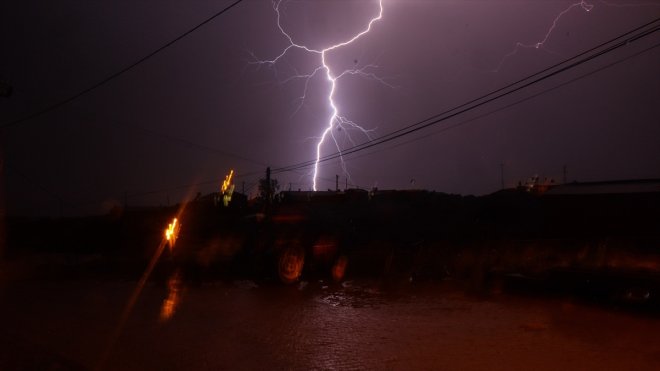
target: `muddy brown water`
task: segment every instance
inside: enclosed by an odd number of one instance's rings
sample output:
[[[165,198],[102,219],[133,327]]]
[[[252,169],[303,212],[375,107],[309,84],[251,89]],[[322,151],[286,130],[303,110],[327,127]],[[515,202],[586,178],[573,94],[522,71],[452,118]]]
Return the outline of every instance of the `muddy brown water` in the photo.
[[[404,281],[386,286],[377,280],[357,280],[336,284],[319,281],[302,282],[291,285],[245,281],[208,282],[191,288],[183,282],[171,282],[166,285],[147,284],[140,296],[104,368],[111,370],[228,370],[391,369],[396,370],[449,369],[474,370],[596,370],[660,370],[660,319],[656,316],[643,315],[559,298],[494,294],[478,298],[467,294],[449,280],[412,285]],[[65,370],[94,369],[135,283],[130,281],[20,281],[0,286],[0,370]]]

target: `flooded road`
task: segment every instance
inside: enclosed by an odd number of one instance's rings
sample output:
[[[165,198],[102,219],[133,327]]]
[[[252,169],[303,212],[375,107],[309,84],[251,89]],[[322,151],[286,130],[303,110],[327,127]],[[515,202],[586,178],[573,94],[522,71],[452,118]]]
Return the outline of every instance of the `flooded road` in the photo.
[[[379,281],[359,280],[336,284],[319,281],[303,282],[288,286],[250,281],[210,282],[191,287],[174,279],[161,285],[149,284],[144,288],[103,368],[111,370],[330,369],[426,369],[498,370],[529,369],[549,370],[566,369],[652,370],[660,367],[660,317],[601,307],[566,299],[494,294],[479,298],[466,294],[450,281],[412,285],[404,281],[385,286]],[[65,370],[94,369],[118,322],[124,306],[136,283],[115,281],[22,281],[0,286],[0,370],[27,369]]]

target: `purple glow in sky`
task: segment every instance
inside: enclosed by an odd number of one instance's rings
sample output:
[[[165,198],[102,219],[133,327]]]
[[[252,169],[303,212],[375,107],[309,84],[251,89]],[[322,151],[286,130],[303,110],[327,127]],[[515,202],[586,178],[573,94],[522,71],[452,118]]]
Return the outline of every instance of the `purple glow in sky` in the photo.
[[[369,130],[362,127],[341,114],[334,100],[334,95],[338,81],[346,76],[356,75],[373,78],[384,83],[384,81],[367,70],[377,66],[369,65],[344,70],[336,74],[326,62],[327,55],[335,50],[348,46],[363,36],[369,33],[373,24],[382,19],[383,11],[382,0],[378,0],[378,13],[366,22],[366,27],[346,40],[335,43],[321,49],[312,49],[304,45],[295,43],[293,39],[283,28],[281,22],[281,10],[282,0],[274,2],[274,10],[277,15],[277,25],[281,33],[289,40],[290,44],[278,56],[271,60],[258,60],[255,64],[265,64],[272,67],[292,49],[300,49],[306,52],[316,54],[320,57],[320,65],[310,73],[293,75],[290,79],[298,78],[305,80],[305,88],[303,94],[300,98],[300,105],[304,104],[310,81],[319,73],[324,73],[330,88],[327,99],[331,114],[327,125],[319,137],[316,146],[316,156],[312,176],[312,190],[317,191],[317,179],[319,175],[319,163],[324,143],[328,137],[332,139],[340,155],[339,157],[344,175],[350,179],[350,174],[347,170],[343,159],[341,147],[334,132],[343,130],[349,141],[355,146],[355,144],[347,130],[356,129],[370,139]]]
[[[117,204],[151,205],[177,202],[188,191],[207,193],[216,190],[229,169],[236,169],[237,192],[256,193],[255,183],[268,166],[276,168],[306,161],[376,139],[550,66],[660,16],[660,1],[463,1],[383,0],[383,18],[372,24],[369,32],[346,45],[322,52],[363,32],[379,10],[379,1],[285,1],[275,4],[280,20],[272,2],[248,0],[124,75],[58,109],[0,133],[3,200],[11,214],[56,214],[61,203],[68,215],[99,212]],[[582,181],[660,177],[660,75],[656,71],[660,63],[659,32],[537,85],[433,127],[368,150],[318,164],[317,184],[313,184],[313,167],[275,174],[283,189],[334,189],[336,173],[343,189],[347,172],[350,186],[366,188],[424,189],[463,194],[483,194],[499,190],[502,164],[506,187],[536,174],[561,180],[564,165],[570,180]],[[12,96],[0,98],[0,123],[19,118],[80,91],[151,52],[229,4],[225,1],[184,2],[170,1],[112,2],[59,1],[5,2],[0,6],[1,81],[12,85]],[[291,48],[271,66],[255,65],[255,57],[274,60],[293,43],[307,48]],[[504,109],[499,108],[538,93],[544,94]],[[351,130],[353,122],[368,130],[368,136]],[[332,140],[318,144],[324,128]]]

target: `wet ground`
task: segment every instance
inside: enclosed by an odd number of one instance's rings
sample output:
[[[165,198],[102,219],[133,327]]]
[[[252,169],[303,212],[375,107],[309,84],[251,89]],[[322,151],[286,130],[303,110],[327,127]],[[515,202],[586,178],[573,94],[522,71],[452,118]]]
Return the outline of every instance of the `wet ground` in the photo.
[[[494,292],[478,296],[468,294],[451,281],[411,284],[404,280],[384,285],[380,280],[357,280],[336,284],[318,281],[302,282],[292,285],[246,281],[205,282],[200,286],[189,286],[174,278],[164,285],[146,284],[104,366],[111,370],[326,369],[421,369],[502,370],[525,369],[549,370],[566,369],[651,370],[660,368],[660,317],[646,313],[637,313],[564,298],[521,295]],[[0,285],[0,370],[63,370],[94,369],[118,324],[124,306],[138,282],[128,281],[46,281],[24,280]]]

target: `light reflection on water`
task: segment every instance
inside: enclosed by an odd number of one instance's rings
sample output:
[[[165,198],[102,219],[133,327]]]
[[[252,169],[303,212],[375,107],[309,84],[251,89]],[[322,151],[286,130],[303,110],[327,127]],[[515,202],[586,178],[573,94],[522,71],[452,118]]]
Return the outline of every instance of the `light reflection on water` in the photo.
[[[366,288],[358,286],[342,286],[341,288],[328,290],[323,290],[323,293],[316,298],[318,302],[337,307],[337,306],[358,308],[367,307],[371,307],[375,308],[385,303],[387,299],[379,290],[371,288]]]
[[[182,292],[182,283],[180,270],[176,270],[169,278],[167,284],[168,294],[166,298],[163,302],[161,306],[160,317],[159,317],[161,321],[167,321],[171,319],[180,303]]]
[[[167,297],[159,286],[148,286],[108,364],[107,370],[169,369],[174,370],[203,369],[492,369],[498,370],[521,369],[659,369],[660,357],[657,346],[660,322],[656,317],[645,317],[559,298],[512,296],[506,293],[484,298],[469,295],[450,283],[396,284],[357,280],[336,284],[312,280],[303,285],[285,286],[272,282],[235,281],[206,283],[201,286],[185,287],[180,273],[175,272],[167,282]],[[14,344],[15,339],[6,334],[16,334],[25,340],[20,349],[20,365],[31,365],[36,343],[50,354],[61,355],[90,368],[104,342],[98,336],[112,329],[106,320],[122,308],[111,304],[133,288],[128,284],[85,284],[24,282],[12,288],[0,309],[6,344]],[[166,325],[150,326],[161,309]],[[37,367],[0,368],[5,369],[45,369]],[[0,367],[4,355],[0,349]],[[182,308],[182,292],[186,303]]]

